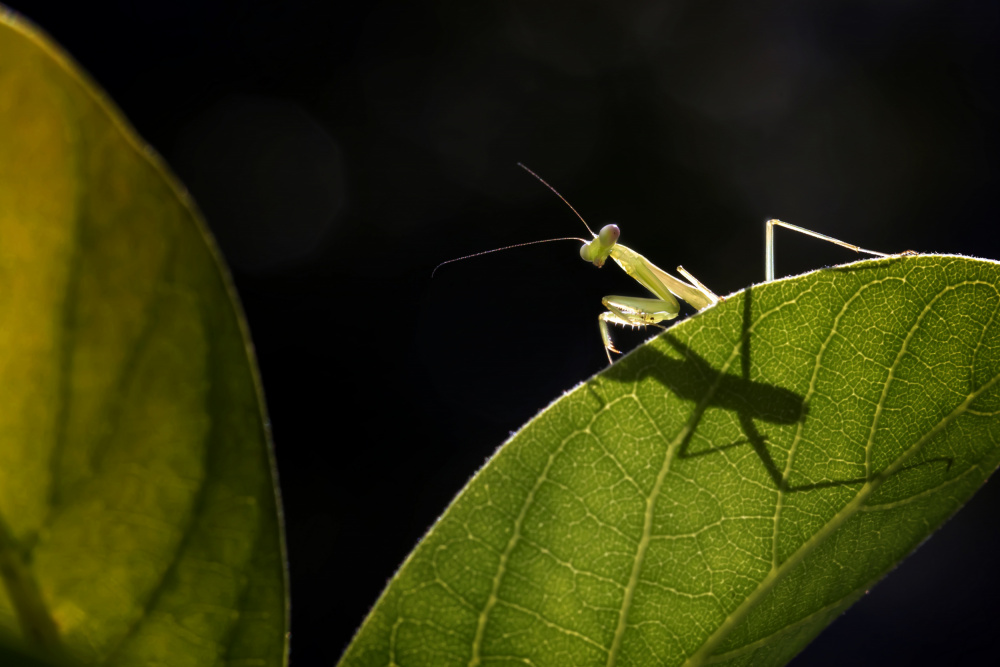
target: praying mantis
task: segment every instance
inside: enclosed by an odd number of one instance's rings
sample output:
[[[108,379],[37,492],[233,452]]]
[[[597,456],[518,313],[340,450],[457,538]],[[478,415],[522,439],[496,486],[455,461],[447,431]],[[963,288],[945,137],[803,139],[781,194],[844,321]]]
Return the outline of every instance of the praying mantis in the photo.
[[[581,258],[601,268],[610,257],[631,277],[652,293],[655,298],[610,295],[603,298],[602,303],[607,310],[598,317],[599,330],[609,364],[613,363],[612,353],[621,354],[610,337],[609,324],[637,327],[654,326],[662,328],[661,322],[674,319],[680,314],[680,298],[700,312],[723,300],[681,266],[676,269],[689,283],[661,269],[637,252],[619,243],[620,229],[616,224],[604,225],[596,235],[581,214],[552,186],[524,164],[517,164],[559,197],[583,223],[593,238],[589,240],[573,237],[569,237],[525,243],[449,260],[438,265],[435,270],[444,264],[500,250],[552,241],[575,240],[583,243],[580,252]],[[862,253],[885,258],[888,254],[870,250],[776,219],[770,219],[765,222],[765,282],[774,281],[774,228],[780,226]]]

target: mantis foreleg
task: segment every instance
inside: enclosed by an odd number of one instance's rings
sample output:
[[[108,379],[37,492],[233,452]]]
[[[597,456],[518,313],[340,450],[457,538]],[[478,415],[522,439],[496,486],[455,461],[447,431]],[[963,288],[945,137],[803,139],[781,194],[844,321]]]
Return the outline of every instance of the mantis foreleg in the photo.
[[[680,311],[678,297],[700,310],[719,301],[718,297],[685,271],[678,269],[695,283],[690,284],[664,271],[638,253],[617,243],[620,232],[616,225],[607,225],[588,243],[581,248],[581,257],[601,267],[609,256],[629,275],[652,293],[656,299],[614,296],[605,297],[602,302],[609,311],[599,316],[599,328],[609,361],[611,363],[611,352],[620,353],[614,346],[608,328],[608,323],[636,326],[656,325],[660,322],[677,317]]]

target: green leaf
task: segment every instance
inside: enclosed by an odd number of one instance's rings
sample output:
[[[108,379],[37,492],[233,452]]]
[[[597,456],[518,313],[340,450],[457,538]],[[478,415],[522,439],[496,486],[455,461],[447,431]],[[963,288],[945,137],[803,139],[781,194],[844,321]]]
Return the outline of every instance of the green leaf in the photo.
[[[664,333],[551,405],[513,437],[473,479],[394,577],[342,660],[342,665],[783,665],[966,501],[1000,463],[1000,264],[952,256],[918,256],[864,262],[749,288]]]
[[[262,402],[243,321],[223,267],[190,200],[162,164],[91,81],[43,35],[0,6],[0,399],[0,638],[5,656],[17,650],[55,661],[101,665],[282,665],[286,654],[286,609],[282,538]]]

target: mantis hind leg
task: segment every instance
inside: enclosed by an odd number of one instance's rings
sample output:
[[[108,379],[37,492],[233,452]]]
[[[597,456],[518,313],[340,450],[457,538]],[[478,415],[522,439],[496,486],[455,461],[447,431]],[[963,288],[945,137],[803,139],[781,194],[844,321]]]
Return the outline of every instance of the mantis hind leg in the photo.
[[[771,219],[765,222],[765,282],[770,282],[774,280],[774,251],[773,228],[779,226],[822,240],[862,253],[882,257],[888,257],[888,254],[866,249],[805,228],[775,219]]]

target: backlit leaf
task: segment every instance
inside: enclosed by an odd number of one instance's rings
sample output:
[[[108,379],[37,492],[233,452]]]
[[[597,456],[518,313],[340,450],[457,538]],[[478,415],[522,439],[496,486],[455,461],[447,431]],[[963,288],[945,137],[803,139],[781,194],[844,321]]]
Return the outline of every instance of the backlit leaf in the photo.
[[[467,486],[396,574],[346,653],[342,665],[764,665],[783,665],[966,501],[1000,463],[1000,264],[952,256],[919,256],[864,262],[749,288],[678,325],[555,402],[514,436]]]
[[[221,265],[186,194],[93,83],[43,35],[0,7],[0,397],[0,575],[0,641],[5,655],[24,649],[53,659],[97,665],[281,665],[285,659],[286,608],[281,536],[262,404],[239,310]]]

